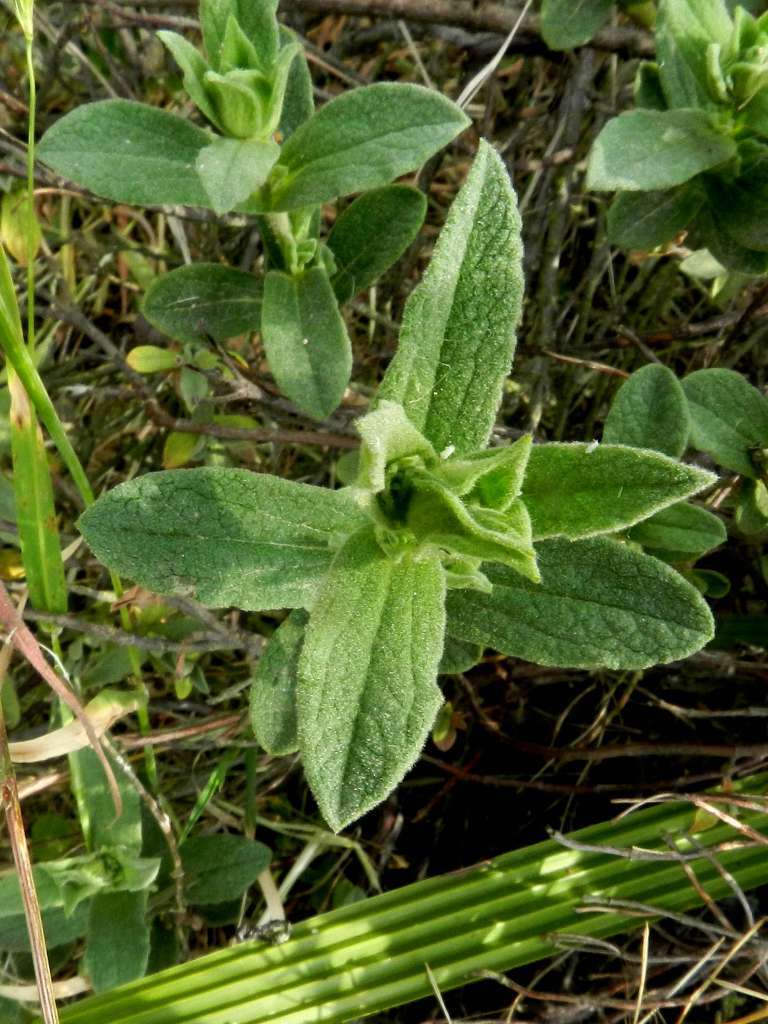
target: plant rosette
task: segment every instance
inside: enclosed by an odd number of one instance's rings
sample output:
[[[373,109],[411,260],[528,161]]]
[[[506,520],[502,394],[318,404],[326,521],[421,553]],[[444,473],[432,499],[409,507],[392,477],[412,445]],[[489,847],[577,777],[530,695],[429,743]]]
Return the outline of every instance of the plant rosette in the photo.
[[[429,269],[407,302],[397,354],[386,373],[373,409],[357,422],[362,444],[354,483],[336,491],[237,469],[205,468],[148,474],[104,494],[79,520],[86,539],[102,563],[158,593],[187,594],[212,607],[234,605],[246,610],[294,609],[272,637],[255,671],[251,696],[251,719],[257,739],[271,753],[300,750],[307,779],[327,823],[337,831],[383,800],[409,770],[423,747],[443,701],[437,680],[446,637],[546,665],[635,669],[687,657],[712,637],[712,617],[699,592],[676,571],[626,538],[628,529],[711,485],[715,476],[660,452],[621,444],[535,444],[526,436],[505,447],[487,447],[513,357],[523,292],[519,215],[506,170],[493,149],[483,142],[435,247]]]

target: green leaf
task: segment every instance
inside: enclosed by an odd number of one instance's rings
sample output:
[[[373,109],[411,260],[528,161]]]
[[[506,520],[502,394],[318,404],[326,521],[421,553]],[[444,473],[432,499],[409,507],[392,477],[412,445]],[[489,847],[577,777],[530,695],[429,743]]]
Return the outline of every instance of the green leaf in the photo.
[[[269,271],[265,277],[262,316],[262,339],[269,364],[278,385],[300,410],[317,419],[324,419],[338,407],[349,380],[352,363],[351,344],[326,271],[319,265],[296,276],[277,271]]]
[[[650,250],[671,240],[680,232],[687,228],[704,202],[704,196],[701,190],[687,184],[670,190],[643,192],[621,192],[615,197],[608,210],[607,221],[608,238],[613,244],[627,249]]]
[[[233,9],[239,25],[256,49],[260,60],[265,68],[271,67],[277,57],[279,42],[279,28],[276,17],[277,0],[234,0]]]
[[[618,444],[658,451],[673,458],[680,458],[687,447],[691,424],[687,401],[682,386],[673,372],[663,365],[650,363],[634,373],[622,384],[615,396],[604,425],[603,441],[610,444]]]
[[[765,482],[761,480],[744,479],[741,484],[735,515],[735,523],[740,532],[747,536],[758,534],[768,528],[768,488]]]
[[[301,49],[292,62],[288,73],[279,126],[279,130],[284,142],[305,122],[311,118],[314,112],[314,100],[313,83],[307,60]],[[281,38],[284,44],[296,42],[297,36],[281,25]]]
[[[759,183],[749,171],[732,182],[726,182],[721,177],[710,176],[705,180],[711,214],[719,232],[728,235],[739,247],[764,253],[768,252],[768,194],[757,187]]]
[[[262,843],[235,834],[217,834],[190,837],[180,846],[180,853],[184,870],[185,894],[188,901],[199,906],[226,902],[239,898],[269,865],[271,858],[271,850]]]
[[[386,483],[386,470],[388,465],[411,456],[419,456],[428,463],[436,462],[437,456],[430,444],[408,419],[401,406],[394,402],[382,400],[378,407],[358,420],[356,426],[362,440],[358,461],[357,486],[376,494],[384,490]]]
[[[119,847],[128,854],[137,856],[141,853],[142,841],[141,799],[138,792],[119,768],[113,765],[115,777],[122,799],[122,813],[116,817],[112,794],[108,785],[103,766],[93,750],[87,748],[68,755],[74,776],[78,779],[77,797],[80,820],[91,849],[99,849],[103,847]]]
[[[61,175],[107,199],[134,205],[191,205],[207,207],[210,203],[195,168],[199,154],[210,142],[210,136],[190,122],[168,112],[142,104],[117,99],[81,105],[61,118],[45,133],[37,148],[37,156]]]
[[[482,141],[468,178],[454,202],[435,248],[428,270],[406,304],[398,350],[385,375],[378,395],[399,402],[417,428],[429,439],[439,453],[447,448],[461,456],[484,448],[492,429],[514,353],[523,297],[521,227],[515,199],[503,161],[488,144]]]
[[[490,595],[451,590],[448,597],[448,631],[453,635],[538,664],[576,668],[638,669],[683,658],[700,649],[713,636],[714,626],[710,611],[697,590],[663,562],[608,538],[594,538],[574,543],[566,540],[552,540],[536,545],[542,583],[533,584],[507,568],[492,566],[487,569],[494,588]]]
[[[137,892],[126,892],[97,894],[91,901],[88,922],[85,953],[83,959],[83,969],[97,994],[144,976],[147,967],[150,945],[150,930],[147,918],[148,889]]]
[[[660,81],[660,70],[657,62],[643,61],[639,65],[634,84],[634,92],[635,106],[643,108],[661,110],[667,109],[667,104]]]
[[[677,462],[659,453],[617,445],[601,445],[594,449],[590,445],[550,443],[532,447],[522,494],[532,520],[534,540],[562,536],[573,540],[624,529],[678,501],[691,496],[714,482],[716,477],[707,471]]]
[[[457,639],[446,634],[444,648],[439,667],[439,675],[457,675],[468,671],[480,662],[483,654],[483,649],[481,645]]]
[[[613,6],[613,0],[543,0],[541,12],[541,33],[546,43],[551,49],[562,50],[577,47],[589,41],[607,19]]]
[[[695,372],[684,379],[682,385],[688,401],[692,419],[691,442],[698,449],[708,453],[723,467],[753,478],[759,475],[753,456],[756,450],[768,447],[768,400],[742,376],[734,371],[725,369],[706,369]]]
[[[185,38],[179,34],[171,31],[162,30],[157,32],[157,36],[170,52],[182,71],[184,87],[196,106],[216,127],[222,130],[222,126],[211,103],[206,90],[204,77],[209,66],[198,50]]]
[[[182,362],[179,352],[153,345],[139,345],[130,350],[126,358],[127,363],[135,372],[148,374],[163,371],[178,369]]]
[[[449,142],[470,123],[458,106],[434,91],[416,85],[393,83],[379,83],[349,91],[328,103],[296,130],[283,146],[272,196],[272,210],[289,210],[386,184],[401,175],[416,169],[429,157]]]
[[[403,185],[395,184],[366,192],[351,204],[336,221],[327,239],[327,244],[333,254],[338,269],[331,280],[338,300],[343,303],[370,285],[402,255],[417,235],[423,222],[427,206],[426,198],[419,190]]]
[[[200,342],[208,333],[218,342],[257,330],[261,324],[262,282],[251,274],[218,264],[199,263],[181,267],[157,278],[146,291],[142,306],[142,313],[154,326],[169,336],[188,343]]]
[[[312,612],[299,665],[298,711],[300,744],[305,773],[325,820],[336,832],[384,799],[410,768],[420,753],[443,699],[435,681],[443,644],[445,583],[437,554],[404,555],[399,562],[386,557],[377,544],[371,527],[352,536],[338,554]]]
[[[709,204],[699,211],[690,234],[690,244],[708,249],[712,256],[726,269],[750,276],[761,276],[768,272],[768,253],[747,248],[736,242],[725,226],[728,211],[721,211]]]
[[[725,525],[719,517],[706,509],[687,503],[678,503],[657,513],[644,521],[631,528],[628,535],[630,539],[648,548],[679,553],[690,557],[699,556],[726,542],[727,536]]]
[[[737,153],[735,140],[720,131],[714,118],[703,110],[685,109],[663,111],[637,109],[625,112],[608,122],[595,141],[589,159],[586,186],[590,189],[640,191],[665,190],[681,184],[701,173],[733,158]]]
[[[707,67],[707,55],[709,44],[715,43],[725,50],[730,42],[733,26],[725,4],[720,0],[665,0],[660,4],[656,30],[656,46],[662,86],[669,105],[673,107],[700,107],[713,105],[715,98],[711,92]]]
[[[119,486],[101,497],[80,519],[79,526],[97,557],[110,568],[159,593],[187,595],[215,608],[230,605],[251,610],[308,606],[333,557],[328,545],[368,521],[346,494],[238,469],[202,468],[149,474]]]
[[[275,142],[218,137],[199,152],[196,162],[196,167],[211,207],[218,214],[223,214],[231,210],[263,185],[280,153],[280,148]]]
[[[521,492],[532,443],[531,435],[524,435],[510,445],[485,450],[468,457],[450,459],[439,465],[435,472],[455,493],[482,507],[506,511]]]
[[[305,610],[295,610],[287,617],[270,638],[253,674],[250,693],[250,721],[257,741],[267,753],[275,755],[291,754],[298,749],[296,714],[296,694],[298,662],[304,640],[306,624],[310,620]]]
[[[220,56],[228,19],[232,9],[232,0],[200,0],[199,14],[205,48],[210,63],[215,69],[219,69]]]

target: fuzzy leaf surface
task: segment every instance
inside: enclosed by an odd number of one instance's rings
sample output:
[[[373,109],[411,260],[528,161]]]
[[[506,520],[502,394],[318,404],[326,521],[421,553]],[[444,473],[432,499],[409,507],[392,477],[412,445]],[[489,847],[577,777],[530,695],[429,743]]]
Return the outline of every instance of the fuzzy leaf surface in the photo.
[[[299,665],[298,711],[300,747],[307,779],[327,823],[337,831],[383,800],[416,761],[443,700],[436,679],[443,646],[445,584],[438,556],[390,560],[380,549],[370,527],[352,536],[338,554],[312,612]]]
[[[714,482],[716,476],[704,470],[677,462],[659,453],[617,445],[601,445],[592,451],[588,445],[551,443],[533,446],[521,496],[531,516],[534,540],[560,536],[575,540],[624,529],[662,509],[694,494]]]
[[[272,141],[244,140],[232,138],[216,137],[197,155],[196,168],[212,209],[218,214],[226,213],[242,202],[263,185],[280,153],[280,147]]]
[[[669,107],[692,107],[712,105],[714,99],[708,86],[707,53],[710,44],[715,43],[725,50],[729,42],[733,26],[725,4],[720,0],[666,0],[660,5],[656,29],[656,47],[662,85]]]
[[[158,593],[189,595],[211,607],[234,606],[248,610],[303,607],[312,601],[317,587],[333,559],[328,545],[367,521],[348,495],[245,470],[225,468],[204,468],[152,473],[123,484],[102,496],[80,519],[80,528],[97,557],[108,567]]]
[[[700,649],[710,640],[715,629],[710,611],[698,591],[665,563],[608,538],[593,538],[576,542],[558,539],[536,545],[542,583],[534,584],[502,566],[488,566],[488,574],[494,587],[490,595],[451,590],[447,599],[449,635],[491,647],[505,654],[543,665],[577,668],[639,669],[683,658]]]
[[[316,419],[324,419],[338,406],[349,381],[352,363],[351,344],[326,269],[317,266],[297,276],[270,270],[265,277],[262,316],[262,337],[269,364],[278,385],[297,407]]]
[[[356,199],[336,221],[327,239],[327,244],[334,256],[338,269],[332,280],[335,293],[339,302],[346,302],[354,295],[367,288],[402,255],[417,235],[423,222],[427,206],[426,197],[418,190],[404,185],[395,184],[368,191]]]
[[[723,467],[753,478],[758,476],[757,466],[752,457],[754,450],[768,447],[768,400],[739,373],[726,369],[704,369],[691,374],[683,380],[682,385],[689,404],[692,420],[691,441],[696,448],[710,454]]]
[[[243,836],[232,834],[215,834],[190,837],[182,844],[179,850],[185,874],[185,895],[191,903],[199,905],[215,904],[237,899],[255,882],[259,874],[268,867],[271,860],[271,851],[266,845]]]
[[[45,133],[38,146],[37,157],[61,175],[105,198],[134,205],[189,205],[207,207],[211,205],[196,169],[198,155],[210,142],[210,135],[187,120],[165,111],[147,105],[117,99],[84,104],[62,117]]]
[[[410,84],[380,83],[349,91],[329,102],[298,128],[283,146],[278,167],[282,173],[272,192],[272,209],[289,210],[316,203],[327,202],[339,196],[385,185],[401,175],[416,169],[430,156],[447,144],[469,124],[468,118],[456,105],[432,90]]]
[[[99,893],[93,897],[89,909],[85,953],[83,959],[83,968],[91,983],[95,992],[103,992],[144,976],[147,967],[150,945],[150,930],[147,914],[149,890],[135,892]]]
[[[687,401],[682,386],[672,371],[660,364],[650,363],[632,374],[621,386],[615,396],[603,429],[603,442],[653,450],[675,458],[680,458],[687,447],[691,424]]]
[[[387,465],[409,456],[420,456],[428,461],[436,461],[436,455],[431,445],[413,425],[400,405],[383,399],[375,409],[359,419],[356,425],[363,441],[359,455],[357,484],[375,494],[385,489]]]
[[[298,664],[309,616],[304,609],[295,609],[281,624],[270,638],[253,674],[250,695],[250,722],[257,740],[266,752],[273,755],[283,755],[291,753],[298,749],[296,714],[296,693]]]
[[[613,5],[613,0],[543,0],[541,12],[541,32],[547,46],[556,50],[573,48],[587,43],[607,19]]]
[[[406,304],[398,349],[379,390],[379,397],[399,401],[414,424],[440,452],[451,446],[457,455],[470,454],[486,446],[514,354],[523,297],[521,226],[515,196],[502,160],[488,144],[482,141],[469,175],[452,206],[433,253],[429,268]]]
[[[590,155],[587,176],[587,187],[598,190],[648,191],[669,189],[682,184],[697,175],[729,160],[736,155],[736,144],[732,138],[719,131],[710,115],[699,109],[685,109],[661,111],[645,109],[624,112],[607,123],[595,141]]]
[[[262,283],[251,274],[218,264],[197,263],[176,269],[155,279],[146,291],[141,310],[148,321],[164,333],[173,338],[190,343],[200,342],[208,333],[218,342],[256,330],[261,326]]]
[[[607,230],[609,241],[625,249],[650,250],[669,241],[690,224],[704,201],[703,193],[698,189],[687,184],[667,191],[635,192],[622,192],[617,195],[609,208],[607,218]]]
[[[726,542],[727,535],[724,523],[718,516],[704,508],[683,502],[674,505],[659,512],[633,527],[628,534],[630,539],[646,547],[664,551],[684,553],[693,556],[699,556]]]

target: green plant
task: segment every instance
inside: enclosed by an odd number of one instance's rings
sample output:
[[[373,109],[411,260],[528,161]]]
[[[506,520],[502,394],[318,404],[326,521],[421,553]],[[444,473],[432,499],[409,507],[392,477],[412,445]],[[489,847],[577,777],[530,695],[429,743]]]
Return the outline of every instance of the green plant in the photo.
[[[251,707],[255,734],[268,751],[301,750],[304,770],[326,820],[336,831],[382,800],[415,762],[443,700],[436,681],[446,636],[547,665],[636,668],[684,657],[712,637],[712,618],[698,591],[667,565],[620,541],[623,531],[710,485],[713,475],[663,454],[622,445],[533,444],[527,435],[508,446],[487,448],[515,345],[515,331],[522,303],[520,223],[507,173],[493,149],[484,143],[450,213],[428,270],[407,304],[397,353],[383,380],[375,407],[357,423],[362,442],[355,482],[338,492],[240,470],[206,468],[147,475],[104,494],[79,521],[83,534],[101,562],[158,592],[190,594],[212,607],[232,604],[245,609],[299,608],[281,626],[254,679]]]
[[[616,6],[644,26],[652,27],[655,17],[655,4],[646,0],[619,0],[618,5],[612,0],[542,0],[541,9],[541,30],[543,38],[549,47],[556,50],[570,49],[587,43],[606,22]]]
[[[263,267],[255,274],[217,264],[186,265],[155,280],[147,291],[143,311],[152,324],[190,347],[258,330],[275,379],[286,395],[306,414],[323,419],[336,408],[349,381],[352,359],[350,340],[338,306],[369,285],[401,255],[419,231],[427,206],[419,190],[390,181],[415,169],[467,126],[468,118],[452,102],[421,86],[381,83],[347,92],[314,112],[311,78],[300,43],[276,22],[276,0],[200,0],[200,17],[206,57],[178,33],[158,33],[182,70],[185,90],[212,127],[208,130],[167,111],[120,99],[83,105],[54,123],[40,142],[39,156],[59,173],[109,199],[137,205],[180,204],[209,208],[221,215],[235,209],[256,216],[264,247]],[[321,204],[363,192],[338,218],[325,240],[320,238]],[[206,394],[207,380],[197,372],[194,403]]]
[[[586,183],[593,189],[619,192],[608,211],[608,236],[615,244],[632,249],[653,249],[686,230],[688,246],[707,249],[724,268],[749,274],[764,274],[768,267],[768,15],[754,16],[738,6],[731,15],[725,0],[661,0],[656,28],[657,62],[642,62],[635,81],[635,110],[622,113],[605,126],[592,147]]]

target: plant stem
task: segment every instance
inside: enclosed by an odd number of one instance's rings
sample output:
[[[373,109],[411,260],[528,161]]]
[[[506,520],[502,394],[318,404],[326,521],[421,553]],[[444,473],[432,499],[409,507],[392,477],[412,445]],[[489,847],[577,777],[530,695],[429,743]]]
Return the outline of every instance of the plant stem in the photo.
[[[30,226],[35,217],[34,200],[35,128],[36,124],[36,84],[33,60],[33,36],[25,36],[25,50],[28,75],[28,99],[29,103],[27,153],[26,163],[27,175],[28,222]],[[35,255],[32,249],[33,245],[32,232],[28,225],[27,236],[27,342],[30,352],[35,353]]]

